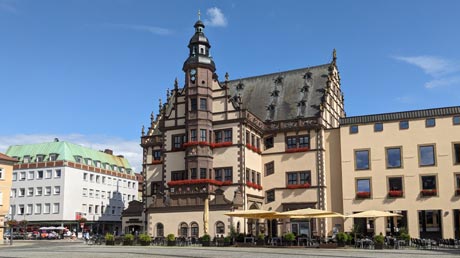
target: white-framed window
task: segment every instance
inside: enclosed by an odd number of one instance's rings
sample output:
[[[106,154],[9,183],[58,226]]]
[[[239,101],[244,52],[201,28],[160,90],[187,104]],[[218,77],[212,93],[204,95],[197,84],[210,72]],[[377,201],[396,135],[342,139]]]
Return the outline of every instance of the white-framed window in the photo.
[[[4,173],[4,168],[1,168],[0,166],[0,180],[4,180],[4,175],[5,171]]]
[[[82,163],[82,157],[80,156],[75,156],[75,159],[76,163]]]
[[[37,179],[43,179],[44,175],[42,170],[38,170],[40,171],[37,171]]]
[[[34,176],[35,172],[33,171],[29,171],[28,174],[28,180],[33,180],[34,178]]]
[[[93,214],[93,205],[90,204],[88,207],[88,214]]]
[[[33,204],[27,204],[26,214],[29,215],[33,214]]]
[[[82,195],[83,197],[87,197],[88,195],[88,189],[87,188],[83,188]]]
[[[83,180],[86,181],[88,180],[88,173],[83,173]]]
[[[59,203],[54,203],[53,206],[53,214],[58,214],[59,213],[59,209],[60,207]]]
[[[82,204],[82,212],[85,213],[87,212],[87,204]]]
[[[60,195],[60,186],[54,186],[54,195]]]
[[[94,174],[90,174],[90,182],[94,182]]]
[[[43,191],[42,187],[37,187],[36,190],[36,196],[41,196]]]
[[[102,184],[106,184],[106,177],[104,176],[102,176]]]
[[[90,166],[92,166],[92,160],[88,158],[86,160],[86,164]]]
[[[14,205],[10,205],[9,214],[14,215],[12,216],[16,215],[16,206]]]
[[[89,197],[92,198],[94,197],[94,189],[89,189]]]
[[[17,172],[14,172],[12,175],[12,181],[17,181]]]
[[[45,186],[45,196],[47,196],[51,195],[51,186],[47,186],[46,188]]]
[[[105,199],[106,195],[106,192],[105,191],[101,191],[101,198],[104,199]]]
[[[51,205],[50,203],[45,203],[44,205],[44,209],[43,213],[45,214],[49,214],[50,213]]]
[[[27,196],[30,197],[34,195],[34,189],[35,188],[32,187],[28,188],[27,192]]]
[[[56,169],[55,172],[55,176],[53,177],[57,178],[60,178],[61,176],[61,169]]]
[[[52,176],[52,170],[46,170],[45,177],[46,179],[50,179]]]
[[[17,196],[17,190],[14,188],[12,188],[10,192],[10,198],[16,198]]]
[[[99,198],[100,194],[100,190],[96,190],[95,193],[95,198]]]
[[[128,194],[127,197],[127,198],[128,203],[131,199],[131,195]]]
[[[99,168],[101,167],[101,162],[96,160],[97,161],[94,161],[96,167]]]
[[[36,156],[36,162],[43,162],[45,157],[45,155],[40,155],[42,154]]]
[[[98,214],[99,212],[99,205],[95,205],[95,214]]]
[[[21,188],[20,187],[18,196],[20,197],[24,197],[25,195],[25,188]]]
[[[107,198],[110,199],[111,197],[111,192],[109,190],[107,193]]]
[[[112,179],[113,178],[109,177],[107,179],[107,185],[111,185],[112,183]]]
[[[57,159],[58,154],[53,153],[49,155],[49,161],[56,161]]]
[[[19,180],[22,181],[26,180],[26,172],[22,171],[24,172],[20,172],[20,176]]]
[[[98,175],[96,175],[96,183],[100,183],[100,176]]]
[[[23,215],[25,212],[24,208],[25,210],[24,204],[23,206],[22,204],[18,206],[18,209],[17,214],[19,215]]]
[[[126,194],[123,194],[123,198],[122,201],[126,201]]]
[[[42,205],[40,204],[35,204],[35,214],[41,214],[42,210]]]
[[[24,163],[30,163],[31,159],[32,158],[28,155],[26,155],[25,157],[24,155],[23,162]]]

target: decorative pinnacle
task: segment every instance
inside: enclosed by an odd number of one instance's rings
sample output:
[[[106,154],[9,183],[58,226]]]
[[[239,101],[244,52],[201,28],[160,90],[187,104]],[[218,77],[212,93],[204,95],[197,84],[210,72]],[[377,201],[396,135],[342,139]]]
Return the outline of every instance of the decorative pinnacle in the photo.
[[[154,113],[152,110],[151,114],[150,119],[151,117],[151,123],[153,123],[154,117]]]
[[[226,72],[225,77],[225,81],[229,81],[229,76],[228,72]]]
[[[160,97],[159,102],[159,111],[161,114],[162,105],[162,101]]]
[[[178,86],[178,80],[176,76],[174,84],[174,88],[177,92]]]
[[[334,47],[333,52],[333,61],[332,61],[334,65],[336,62],[337,57],[336,53],[336,49]]]
[[[170,89],[168,88],[166,93],[166,97],[169,98],[170,94]]]
[[[143,124],[141,132],[142,136],[146,135],[145,134],[145,128]]]
[[[199,9],[198,12],[198,20],[200,20],[201,13]]]

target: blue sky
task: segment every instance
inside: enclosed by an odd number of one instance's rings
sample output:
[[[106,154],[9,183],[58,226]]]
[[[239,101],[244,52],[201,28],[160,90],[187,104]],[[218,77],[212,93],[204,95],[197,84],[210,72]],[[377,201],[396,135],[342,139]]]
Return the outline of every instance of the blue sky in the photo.
[[[151,112],[157,113],[159,98],[165,98],[167,88],[171,88],[177,76],[182,87],[185,78],[181,69],[188,52],[187,44],[194,31],[192,26],[197,19],[197,10],[201,10],[201,17],[207,25],[205,32],[212,44],[211,53],[216,63],[218,74],[222,80],[226,71],[233,79],[323,64],[331,61],[332,49],[336,47],[347,116],[459,105],[460,97],[460,15],[460,1],[261,1],[203,1],[95,0],[0,0],[0,99],[4,110],[0,130],[0,151],[5,152],[8,145],[50,141],[55,137],[98,149],[111,148],[127,157],[139,172],[141,160],[139,141],[141,126],[148,125]]]

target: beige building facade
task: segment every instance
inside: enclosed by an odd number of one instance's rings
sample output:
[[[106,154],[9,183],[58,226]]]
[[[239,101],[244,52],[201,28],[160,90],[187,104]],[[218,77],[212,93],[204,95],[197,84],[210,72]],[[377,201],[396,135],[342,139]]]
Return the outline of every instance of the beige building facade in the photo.
[[[436,239],[445,238],[459,238],[460,180],[460,107],[442,108],[343,118],[341,122],[340,136],[343,195],[343,210],[345,215],[371,209],[390,211],[399,213],[403,217],[391,219],[380,218],[375,220],[367,219],[348,219],[345,223],[345,229],[349,230],[354,222],[366,233],[394,234],[402,227],[406,228],[411,236],[415,237]]]
[[[459,237],[460,149],[458,131],[459,107],[445,108],[353,117],[346,117],[335,50],[329,63],[321,65],[234,80],[230,80],[227,73],[221,81],[216,72],[216,66],[209,52],[211,46],[204,33],[204,24],[199,20],[195,25],[195,32],[188,45],[189,54],[183,66],[184,82],[182,87],[176,78],[173,90],[167,91],[165,104],[159,103],[159,114],[151,116],[151,122],[147,130],[142,129],[141,144],[143,148],[143,174],[145,181],[143,200],[146,208],[145,227],[151,236],[163,237],[171,233],[181,237],[200,237],[206,233],[212,236],[228,235],[231,230],[249,234],[282,235],[288,232],[312,237],[330,235],[339,231],[349,231],[354,223],[365,233],[396,234],[401,228],[407,228],[412,236],[438,238]],[[346,219],[283,219],[260,221],[227,217],[225,213],[235,210],[261,209],[281,212],[303,208],[314,208],[349,214],[370,209],[399,212],[403,217],[395,219],[360,220]]]
[[[6,220],[5,216],[8,214],[10,205],[10,195],[12,183],[12,172],[14,163],[18,161],[4,154],[0,153],[0,241],[2,243],[5,230],[8,226],[6,224]]]

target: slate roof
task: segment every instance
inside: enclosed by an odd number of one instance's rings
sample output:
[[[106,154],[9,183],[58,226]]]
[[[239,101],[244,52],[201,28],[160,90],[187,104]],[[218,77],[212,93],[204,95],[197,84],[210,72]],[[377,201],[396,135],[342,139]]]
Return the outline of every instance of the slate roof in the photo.
[[[322,102],[327,85],[330,63],[322,65],[275,73],[252,77],[233,80],[228,82],[230,93],[235,99],[237,95],[241,95],[243,108],[248,110],[262,120],[278,121],[294,119],[299,116],[307,118],[319,116],[319,106]],[[306,105],[303,109],[299,110],[299,105]],[[272,109],[271,115],[269,110]]]
[[[10,146],[6,152],[8,156],[18,157],[21,163],[26,155],[32,156],[31,157],[34,162],[37,155],[45,155],[45,160],[48,160],[49,154],[58,154],[57,160],[76,162],[75,156],[79,156],[84,159],[89,158],[93,161],[100,161],[101,164],[108,163],[111,165],[115,165],[120,168],[121,166],[127,170],[131,170],[131,167],[127,159],[119,157],[79,145],[63,141],[51,142],[35,144],[17,145]]]
[[[438,108],[419,110],[399,112],[378,114],[371,115],[357,116],[343,118],[339,121],[341,125],[359,124],[379,122],[396,121],[408,119],[413,119],[434,117],[454,115],[460,114],[460,106],[455,106],[453,107],[448,107]]]

